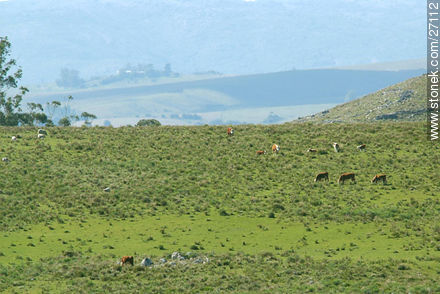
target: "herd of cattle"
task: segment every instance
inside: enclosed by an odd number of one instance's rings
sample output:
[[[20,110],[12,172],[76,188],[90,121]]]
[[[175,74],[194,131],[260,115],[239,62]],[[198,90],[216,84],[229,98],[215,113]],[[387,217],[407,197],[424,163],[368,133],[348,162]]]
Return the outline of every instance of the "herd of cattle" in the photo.
[[[342,173],[338,179],[338,183],[343,183],[347,180],[352,180],[350,181],[355,182],[355,173]],[[320,172],[315,176],[314,182],[325,180],[329,181],[329,176],[328,172]],[[385,185],[386,181],[386,174],[376,174],[370,182],[375,183],[382,181]],[[44,129],[39,129],[37,133],[37,139],[44,139],[47,133]],[[276,144],[273,144],[271,149],[274,154],[278,153],[280,150],[280,146]],[[340,147],[338,143],[333,143],[333,148],[335,152],[340,152]],[[362,144],[356,147],[360,151],[366,151],[366,144]],[[230,126],[227,130],[228,137],[234,135],[234,131]],[[258,155],[263,155],[267,153],[265,150],[259,150],[255,152]],[[318,152],[318,150],[312,148],[308,148],[307,152],[314,153]],[[18,135],[16,136],[12,136],[11,140],[14,141],[22,137]],[[3,157],[2,160],[3,162],[7,162],[10,160],[6,157]]]
[[[355,182],[355,173],[342,173],[338,179],[338,183],[343,183],[347,180],[352,180],[350,181]],[[325,180],[329,181],[329,176],[328,172],[320,172],[315,176],[314,182],[319,182],[317,181]],[[375,183],[382,181],[385,185],[386,181],[386,174],[376,174],[370,182]],[[44,139],[47,133],[44,129],[39,129],[37,133],[37,139]],[[274,154],[278,153],[280,150],[280,146],[276,144],[273,144],[271,149]],[[333,143],[333,148],[335,152],[340,152],[340,147],[338,143]],[[360,151],[366,151],[366,144],[362,144],[356,147]],[[227,130],[227,135],[230,136],[234,135],[234,131],[230,126]],[[259,150],[255,152],[258,155],[263,155],[267,153],[265,150]],[[307,152],[314,153],[318,152],[318,150],[312,148],[308,148]],[[18,138],[22,137],[18,135],[16,136],[12,136],[12,141],[16,141]],[[6,157],[3,157],[2,160],[3,162],[7,162],[10,160]]]
[[[343,183],[347,180],[351,180],[352,182],[356,182],[354,173],[342,173],[338,179],[338,183]],[[328,172],[320,172],[315,176],[314,182],[319,182],[317,181],[325,180],[329,181],[329,176]],[[385,174],[376,174],[371,181],[372,183],[376,183],[381,181],[385,184],[387,182]],[[272,152],[275,154],[279,152],[281,148],[276,144],[272,144]],[[340,152],[341,149],[338,143],[334,142],[333,144],[333,148],[336,153]],[[366,151],[366,144],[362,144],[356,147],[360,151]],[[234,135],[234,131],[230,126],[227,130],[228,137]],[[258,155],[263,155],[267,153],[265,150],[259,150],[255,152]],[[309,148],[306,152],[314,153],[318,152],[318,149]]]

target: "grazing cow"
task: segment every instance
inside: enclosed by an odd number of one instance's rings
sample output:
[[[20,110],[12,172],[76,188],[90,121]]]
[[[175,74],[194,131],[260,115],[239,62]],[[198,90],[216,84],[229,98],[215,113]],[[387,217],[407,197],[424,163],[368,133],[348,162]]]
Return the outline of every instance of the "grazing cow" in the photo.
[[[234,130],[230,127],[227,129],[227,133],[229,137],[230,136],[234,134]]]
[[[104,192],[110,192],[110,187],[105,187],[107,188],[103,189]]]
[[[45,137],[45,135],[43,134],[38,134],[38,139],[44,139]]]
[[[315,153],[318,151],[316,149],[310,148],[306,151],[309,152]]]
[[[132,256],[123,256],[121,260],[121,265],[131,264],[133,267],[134,263],[134,257]]]
[[[374,183],[378,183],[376,182],[382,181],[385,185],[386,181],[387,183],[386,176],[385,174],[379,174],[375,175],[371,182]]]
[[[38,131],[38,135],[39,134],[47,135],[47,132],[43,129],[39,129]]]
[[[256,151],[257,156],[258,155],[261,155],[266,154],[266,151],[263,151],[260,150]]]
[[[319,182],[317,181],[325,180],[329,181],[329,177],[328,172],[321,172],[317,174],[315,178],[314,182]]]
[[[17,137],[16,136],[12,136],[11,141],[16,141],[17,139]]]
[[[335,152],[339,152],[340,151],[340,147],[338,143],[333,143],[333,147]]]
[[[273,144],[272,149],[272,150],[274,153],[278,153],[280,149],[280,148],[277,144]]]
[[[362,145],[357,146],[357,149],[360,151],[365,151],[366,147],[366,145],[364,144],[360,144]]]
[[[344,173],[339,177],[338,182],[339,183],[343,182],[344,184],[345,180],[349,180],[351,179],[354,183],[355,181],[355,174],[353,173]]]
[[[4,162],[9,162],[9,159],[7,157],[3,157],[2,160]]]

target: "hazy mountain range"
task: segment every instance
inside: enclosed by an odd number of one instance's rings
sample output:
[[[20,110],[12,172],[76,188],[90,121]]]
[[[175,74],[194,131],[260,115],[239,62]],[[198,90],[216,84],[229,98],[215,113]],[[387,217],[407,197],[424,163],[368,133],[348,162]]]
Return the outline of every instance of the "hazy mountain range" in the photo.
[[[84,77],[111,73],[127,63],[150,63],[160,67],[171,62],[174,71],[185,73],[214,70],[225,73],[242,74],[273,72],[295,69],[337,67],[368,63],[422,58],[425,53],[425,21],[426,5],[423,1],[403,0],[372,1],[368,0],[325,0],[320,1],[278,0],[227,0],[219,1],[197,0],[151,0],[147,1],[129,0],[81,0],[69,1],[47,0],[1,0],[0,5],[0,36],[7,35],[12,43],[13,56],[24,69],[24,83],[38,83],[55,81],[62,67],[78,69]]]

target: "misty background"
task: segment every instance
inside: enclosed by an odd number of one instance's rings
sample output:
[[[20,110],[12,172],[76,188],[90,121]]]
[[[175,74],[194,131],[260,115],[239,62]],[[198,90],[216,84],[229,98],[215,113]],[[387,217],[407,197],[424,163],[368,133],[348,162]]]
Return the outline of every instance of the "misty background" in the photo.
[[[99,116],[93,123],[118,125],[133,124],[141,118],[155,118],[164,124],[195,124],[280,123],[323,110],[423,73],[425,66],[426,2],[410,0],[336,0],[322,1],[288,0],[236,0],[214,1],[201,0],[181,1],[92,0],[60,1],[0,0],[0,36],[7,36],[12,44],[12,54],[24,71],[22,84],[32,89],[26,99],[43,103],[52,100],[62,100],[69,95],[75,97],[70,107],[79,112],[87,110]]]

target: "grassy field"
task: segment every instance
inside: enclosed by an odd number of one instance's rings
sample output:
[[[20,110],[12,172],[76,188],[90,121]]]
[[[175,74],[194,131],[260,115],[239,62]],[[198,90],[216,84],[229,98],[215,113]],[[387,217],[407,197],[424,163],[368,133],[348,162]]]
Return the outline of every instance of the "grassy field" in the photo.
[[[227,138],[225,127],[202,126],[198,127],[49,128],[45,140],[36,140],[37,128],[0,128],[0,157],[8,157],[9,162],[1,162],[0,197],[0,291],[13,292],[146,292],[361,292],[366,293],[393,292],[434,293],[440,291],[440,227],[439,146],[427,142],[424,123],[402,123],[350,124],[289,124],[268,126],[248,125],[235,127],[235,135]],[[122,255],[134,255],[136,265],[145,257],[153,258],[155,267],[120,267],[117,263]],[[160,257],[168,259],[175,250],[193,257],[182,262],[161,264]],[[356,183],[337,184],[337,177],[344,172],[356,172]],[[257,156],[256,150],[269,150],[274,142],[281,147],[280,153]],[[314,176],[321,171],[329,171],[330,182],[313,183]],[[388,184],[371,184],[371,179],[377,173],[387,173]],[[190,261],[198,256],[209,257],[209,263],[199,264]],[[337,141],[343,150],[336,154],[330,145]],[[367,145],[366,152],[359,152],[355,147],[363,143]],[[10,139],[14,134],[23,136],[13,143]],[[308,148],[318,148],[318,153],[306,153]],[[110,186],[110,192],[102,191]]]

